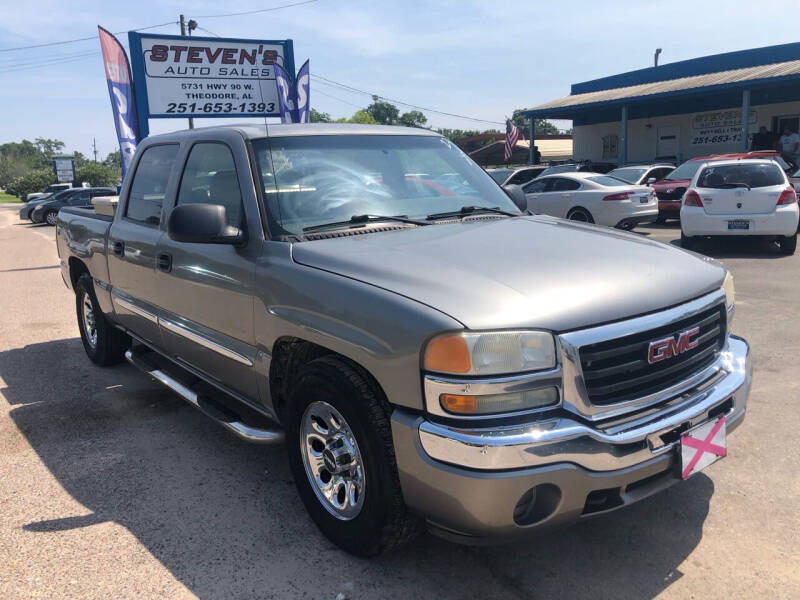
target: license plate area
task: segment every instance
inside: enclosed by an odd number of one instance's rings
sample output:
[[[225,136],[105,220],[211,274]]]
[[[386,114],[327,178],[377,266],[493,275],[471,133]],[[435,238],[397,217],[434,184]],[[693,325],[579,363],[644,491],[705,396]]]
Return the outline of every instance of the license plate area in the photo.
[[[750,222],[747,220],[728,220],[728,230],[750,230]]]
[[[694,427],[682,434],[680,438],[681,478],[686,479],[727,455],[726,428],[727,423],[725,415],[721,415]]]

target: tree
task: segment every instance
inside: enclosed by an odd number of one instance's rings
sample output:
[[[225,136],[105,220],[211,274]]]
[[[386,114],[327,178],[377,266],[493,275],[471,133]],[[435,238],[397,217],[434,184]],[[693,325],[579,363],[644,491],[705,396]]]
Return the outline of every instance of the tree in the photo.
[[[64,142],[55,139],[43,138],[37,138],[33,141],[39,151],[39,152],[49,159],[54,155],[62,152],[65,146]]]
[[[119,175],[116,169],[102,163],[87,162],[81,167],[76,169],[76,179],[80,182],[87,182],[93,187],[102,187],[115,186],[119,179]]]
[[[121,170],[121,165],[120,150],[114,150],[108,154],[106,158],[103,160],[103,164],[110,167],[116,168],[117,170]]]
[[[427,122],[427,118],[421,111],[413,110],[402,114],[399,118],[399,124],[409,127],[414,127],[423,128]]]
[[[535,131],[535,135],[556,135],[560,133],[557,127],[552,123],[543,119],[534,119]],[[511,120],[518,129],[527,137],[527,133],[529,129],[529,118],[521,113],[525,109],[517,109],[513,111]]]
[[[360,109],[353,114],[349,119],[341,118],[334,121],[337,123],[346,123],[369,124],[378,124],[371,114],[364,109]]]
[[[7,187],[6,192],[16,196],[25,201],[28,194],[31,193],[44,191],[50,184],[55,183],[56,179],[54,171],[45,169],[30,171],[24,175],[16,179]]]
[[[316,122],[325,123],[329,123],[334,122],[330,114],[325,112],[321,112],[311,107],[309,115],[309,121],[313,123]]]
[[[398,122],[399,114],[399,109],[394,105],[388,102],[381,100],[379,96],[375,95],[372,96],[373,102],[364,110],[370,114],[376,123],[386,125],[394,125]]]

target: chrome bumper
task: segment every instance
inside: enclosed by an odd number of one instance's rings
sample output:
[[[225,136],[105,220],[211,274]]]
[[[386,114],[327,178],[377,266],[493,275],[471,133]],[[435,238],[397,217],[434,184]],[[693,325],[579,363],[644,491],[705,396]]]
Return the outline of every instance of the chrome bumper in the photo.
[[[726,414],[729,431],[735,428],[744,416],[752,375],[752,367],[747,343],[741,338],[729,336],[726,346],[710,370],[711,375],[702,382],[656,408],[641,411],[631,418],[618,418],[591,424],[568,417],[533,422],[528,424],[489,429],[452,427],[422,420],[418,427],[420,446],[427,456],[436,461],[475,470],[495,471],[539,467],[555,463],[571,463],[588,470],[600,472],[628,468],[668,452],[677,442],[661,438],[678,427],[696,424],[718,414]]]

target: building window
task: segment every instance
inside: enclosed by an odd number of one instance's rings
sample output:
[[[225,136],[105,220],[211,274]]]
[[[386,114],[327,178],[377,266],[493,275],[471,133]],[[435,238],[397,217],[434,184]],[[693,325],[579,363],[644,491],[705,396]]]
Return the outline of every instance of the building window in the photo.
[[[618,151],[619,139],[618,135],[608,135],[602,137],[603,146],[602,159],[614,159],[618,158]]]

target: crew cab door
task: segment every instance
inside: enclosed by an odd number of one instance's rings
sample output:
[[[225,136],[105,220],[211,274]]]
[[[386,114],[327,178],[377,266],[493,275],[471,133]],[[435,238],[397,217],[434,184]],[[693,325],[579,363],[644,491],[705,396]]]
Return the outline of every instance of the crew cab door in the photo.
[[[248,398],[258,399],[255,371],[256,355],[253,320],[253,291],[255,264],[261,249],[263,234],[254,187],[243,139],[234,131],[213,141],[197,141],[183,150],[181,158],[182,170],[172,206],[190,203],[218,204],[225,207],[229,224],[246,230],[247,242],[241,245],[175,242],[166,234],[160,239],[156,253],[157,293],[162,312],[160,321],[163,340],[168,353]]]
[[[107,252],[111,294],[117,321],[137,335],[159,346],[161,342],[158,320],[159,304],[157,296],[155,271],[157,246],[162,234],[162,209],[165,198],[175,184],[172,174],[179,148],[178,143],[148,146],[138,157],[131,183],[123,194],[124,203],[118,207],[119,213],[110,227]]]

